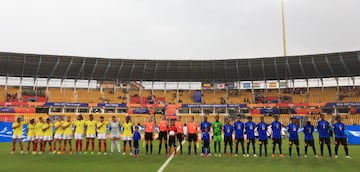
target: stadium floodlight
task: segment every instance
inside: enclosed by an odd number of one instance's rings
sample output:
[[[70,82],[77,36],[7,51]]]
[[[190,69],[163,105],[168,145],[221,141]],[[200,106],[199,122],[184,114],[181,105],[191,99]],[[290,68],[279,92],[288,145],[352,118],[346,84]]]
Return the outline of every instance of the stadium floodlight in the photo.
[[[285,0],[280,0],[283,2],[281,2],[282,18],[282,26],[283,42],[283,55],[286,56],[287,56],[286,40],[286,36],[285,23],[285,11],[284,13]]]

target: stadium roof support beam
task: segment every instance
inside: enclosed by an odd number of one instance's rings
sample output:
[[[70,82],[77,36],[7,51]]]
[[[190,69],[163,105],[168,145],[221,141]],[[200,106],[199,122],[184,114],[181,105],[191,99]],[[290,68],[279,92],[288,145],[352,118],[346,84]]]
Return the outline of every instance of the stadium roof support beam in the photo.
[[[130,81],[132,77],[135,66],[135,60],[134,60],[130,71],[128,81]]]
[[[42,61],[42,58],[44,57],[40,56],[37,68],[35,76],[37,79],[38,75]]]
[[[147,61],[146,61],[143,68],[141,76],[143,77],[145,73],[147,65]]]
[[[287,69],[289,73],[291,79],[293,79],[292,76],[292,74],[289,63],[288,58],[286,58],[286,63]]]
[[[306,78],[305,75],[306,77],[305,73],[302,62],[300,56],[299,56],[298,60],[299,58],[299,62],[300,68],[304,77],[305,78]]]
[[[52,77],[58,66],[60,62],[60,56],[59,58],[58,56],[57,61],[54,66],[48,78]]]
[[[325,55],[325,61],[330,71],[333,76],[335,75],[334,71],[328,59],[328,57],[329,56]]]
[[[121,64],[119,67],[116,77],[119,78],[120,73],[121,73],[123,66],[124,62],[122,59]]]
[[[227,81],[227,69],[226,60],[224,60],[224,72],[225,78],[223,79]]]
[[[277,62],[277,58],[274,58],[274,66],[275,72],[278,78],[278,80],[280,80],[280,76],[279,76]]]
[[[318,77],[320,77],[320,75],[318,69],[314,60],[314,58],[315,57],[311,56],[312,66],[313,64],[314,70],[315,70]]]
[[[266,77],[264,64],[264,60],[262,59],[261,58],[262,71],[265,82],[266,82]]]
[[[77,74],[77,78],[79,78],[81,73],[83,70],[85,66],[86,62],[86,58],[83,58],[83,61],[81,67],[80,66],[79,70]]]
[[[154,82],[155,78],[158,68],[158,63],[156,63],[154,72],[153,76],[153,80]],[[132,68],[132,70],[133,70],[133,69]]]
[[[169,79],[169,75],[168,72],[169,74],[170,61],[167,62],[166,73],[166,80]],[[167,81],[165,81],[165,91],[166,89],[166,85]]]
[[[251,67],[250,59],[248,59],[248,64],[249,70],[251,81],[253,81],[253,79]]]
[[[23,62],[24,60],[22,67],[22,71],[21,76],[23,76],[25,71],[26,61],[27,57],[25,54],[24,57]]]
[[[108,63],[104,72],[103,76],[103,80],[105,80],[107,74],[111,66],[111,61],[109,58]]]
[[[93,79],[93,76],[96,70],[98,63],[98,59],[96,59],[96,60],[91,73],[90,76],[91,79]]]
[[[348,74],[352,76],[351,72],[345,62],[341,54],[339,54],[340,61],[342,65],[347,73]]]
[[[238,60],[236,60],[236,68],[237,74],[236,72],[237,76],[237,81],[241,80],[240,79],[239,75],[239,71]]]
[[[71,58],[71,60],[65,71],[64,76],[65,79],[73,63],[74,58],[75,57]]]

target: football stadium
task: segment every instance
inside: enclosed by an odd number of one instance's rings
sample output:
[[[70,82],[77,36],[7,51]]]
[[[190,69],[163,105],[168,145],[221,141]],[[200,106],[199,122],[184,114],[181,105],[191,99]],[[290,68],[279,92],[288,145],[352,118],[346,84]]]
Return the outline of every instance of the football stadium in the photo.
[[[360,51],[344,49],[343,51],[308,51],[299,55],[287,50],[286,29],[286,8],[294,9],[297,4],[282,0],[275,2],[280,12],[280,29],[279,52],[264,56],[256,54],[252,57],[180,58],[125,58],[120,54],[119,58],[104,57],[103,55],[72,55],[77,53],[69,52],[20,50],[8,48],[0,49],[0,171],[114,171],[286,171],[355,171],[360,167]],[[57,8],[48,3],[43,7]],[[353,17],[359,19],[360,15],[357,11]],[[352,37],[359,38],[358,30]],[[221,25],[222,21],[215,21],[215,25]],[[357,47],[360,42],[351,43]],[[351,6],[356,6],[357,2],[353,2]],[[12,4],[14,9],[18,2]],[[171,7],[182,6],[178,4]],[[217,4],[212,2],[207,5]]]

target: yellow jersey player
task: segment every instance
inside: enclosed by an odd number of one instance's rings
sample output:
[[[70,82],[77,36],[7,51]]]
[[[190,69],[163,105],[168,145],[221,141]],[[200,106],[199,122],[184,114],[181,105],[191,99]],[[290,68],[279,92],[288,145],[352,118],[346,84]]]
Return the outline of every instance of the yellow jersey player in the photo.
[[[74,122],[75,129],[75,133],[76,147],[76,153],[81,154],[82,152],[82,143],[84,131],[85,125],[85,121],[83,119],[82,115],[80,115],[76,118],[78,119]]]
[[[62,126],[63,122],[62,117],[58,117],[57,120],[58,121],[54,124],[55,128],[55,132],[53,144],[53,153],[55,154],[57,149],[56,145],[57,141],[59,143],[58,146],[59,144],[58,152],[56,153],[61,154],[61,146],[62,142],[61,144],[63,137],[63,133],[64,131]]]
[[[128,116],[126,116],[126,121],[127,122],[123,123],[123,144],[124,142],[123,149],[123,155],[127,154],[126,153],[126,143],[128,143],[130,148],[130,153],[128,154],[132,155],[132,146],[131,141],[132,143],[133,126],[132,122],[130,121],[130,117]]]
[[[108,154],[106,153],[107,148],[106,137],[106,128],[109,124],[109,123],[104,121],[104,117],[102,116],[101,115],[100,120],[96,125],[96,126],[98,133],[98,155],[102,154],[101,153],[101,143],[103,143],[104,147],[104,155]]]
[[[34,155],[36,150],[36,148],[34,143],[35,141],[35,120],[33,119],[31,119],[30,122],[27,127],[27,140],[28,142],[27,147],[27,151],[26,153],[30,152],[30,147],[32,143],[33,148],[32,149]]]
[[[52,141],[53,137],[52,139],[53,133],[53,124],[51,122],[50,118],[48,118],[47,117],[46,122],[43,126],[43,130],[44,134],[43,138],[44,142],[42,150],[43,153],[45,151],[46,145],[48,142],[49,148],[49,155],[52,151]]]
[[[63,152],[61,153],[65,154],[66,150],[66,146],[68,142],[69,144],[69,153],[71,156],[72,152],[72,143],[73,129],[72,131],[73,127],[73,122],[71,121],[71,117],[69,116],[67,116],[65,121],[62,123],[62,127],[64,132],[63,133],[63,139],[64,141]]]
[[[35,148],[34,153],[36,153],[37,149],[38,146],[37,146],[39,142],[40,149],[39,147],[39,154],[43,153],[42,152],[41,149],[42,151],[43,143],[43,139],[44,133],[42,129],[45,122],[43,117],[39,117],[39,121],[36,123],[35,128]]]
[[[16,149],[16,141],[17,139],[20,145],[20,153],[23,154],[23,150],[22,137],[23,127],[24,123],[22,122],[21,118],[17,118],[16,123],[15,121],[12,125],[12,129],[15,131],[13,131],[12,142],[12,150],[11,154],[14,154]]]
[[[94,119],[92,114],[89,115],[89,120],[85,122],[86,130],[86,152],[83,153],[86,154],[87,154],[89,146],[90,140],[91,142],[92,150],[91,154],[94,154],[94,148],[96,133],[96,123],[97,123]]]

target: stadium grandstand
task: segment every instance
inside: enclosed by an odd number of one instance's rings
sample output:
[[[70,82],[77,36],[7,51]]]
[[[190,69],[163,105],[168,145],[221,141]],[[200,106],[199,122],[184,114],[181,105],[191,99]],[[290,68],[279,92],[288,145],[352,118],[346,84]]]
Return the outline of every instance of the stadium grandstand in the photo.
[[[187,121],[189,117],[195,115],[195,121],[200,122],[203,115],[209,115],[212,120],[216,114],[223,116],[252,115],[257,123],[261,115],[267,116],[266,121],[271,121],[272,114],[279,114],[282,121],[287,125],[289,116],[302,116],[306,119],[312,119],[314,125],[322,112],[327,114],[330,121],[333,114],[343,115],[347,125],[359,124],[360,102],[360,51],[297,56],[221,60],[141,60],[97,58],[35,54],[7,53],[0,53],[0,121],[13,121],[19,116],[23,117],[25,121],[38,116],[62,116],[82,114],[94,114],[96,118],[103,114],[107,119],[116,114],[123,122],[126,115],[131,115],[135,123],[143,123],[149,114],[155,115],[158,120],[162,114],[171,119],[178,115],[183,116],[182,120]]]

